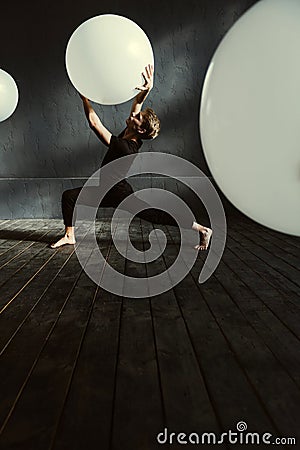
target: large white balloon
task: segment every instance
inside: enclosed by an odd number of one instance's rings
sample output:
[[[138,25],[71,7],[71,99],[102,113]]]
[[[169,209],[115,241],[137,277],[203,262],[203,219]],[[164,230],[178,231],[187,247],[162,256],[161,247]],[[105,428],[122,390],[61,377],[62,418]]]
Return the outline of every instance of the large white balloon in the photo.
[[[16,108],[18,101],[18,89],[16,84],[13,78],[8,73],[1,69],[0,70],[0,122],[5,120],[12,115]]]
[[[254,220],[273,229],[295,235],[300,235],[300,62],[299,54],[300,44],[300,0],[262,0],[255,5],[239,19],[223,39],[213,57],[207,73],[203,89],[200,112],[200,132],[206,158],[210,169],[218,185],[231,202],[240,210]]]
[[[81,24],[72,35],[68,43],[66,53],[66,64],[67,72],[72,83],[79,92],[88,98],[98,103],[107,105],[123,103],[136,95],[135,87],[142,84],[141,73],[147,64],[153,64],[153,52],[150,42],[143,30],[132,21],[122,16],[108,14],[98,16],[90,19]]]

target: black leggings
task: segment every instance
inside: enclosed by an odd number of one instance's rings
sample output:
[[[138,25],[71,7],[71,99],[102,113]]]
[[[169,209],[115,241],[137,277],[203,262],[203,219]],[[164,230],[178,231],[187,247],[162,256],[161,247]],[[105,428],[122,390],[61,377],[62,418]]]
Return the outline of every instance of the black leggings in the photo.
[[[170,225],[177,226],[177,222],[167,212],[153,208],[147,203],[136,197],[134,202],[136,206],[147,208],[137,213],[137,216],[150,222],[165,225]],[[119,205],[125,198],[134,193],[133,189],[128,183],[123,181],[123,182],[117,184],[106,194],[101,202],[99,207],[104,207],[117,208]],[[73,213],[76,201],[82,189],[82,187],[63,191],[62,200],[62,210],[64,225],[69,227],[74,226],[73,221]],[[87,206],[91,206],[98,207],[97,199],[99,191],[99,187],[86,187],[83,198],[81,199],[81,203]],[[184,218],[182,220],[184,228],[190,228],[192,225],[191,221]]]

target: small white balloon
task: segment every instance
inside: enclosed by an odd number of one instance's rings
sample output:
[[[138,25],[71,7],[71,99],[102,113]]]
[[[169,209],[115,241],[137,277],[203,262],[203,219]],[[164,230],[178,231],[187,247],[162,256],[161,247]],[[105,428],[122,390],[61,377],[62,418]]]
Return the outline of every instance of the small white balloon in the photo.
[[[120,104],[134,97],[137,93],[135,87],[143,83],[141,74],[147,64],[153,64],[154,59],[151,44],[145,32],[135,23],[127,18],[117,15],[107,14],[94,17],[81,24],[73,33],[68,43],[66,51],[66,66],[68,75],[75,88],[84,96],[95,102],[106,105]]]
[[[8,73],[1,69],[0,70],[0,122],[5,120],[11,116],[15,110],[18,102],[18,89],[16,83],[12,77]]]
[[[300,236],[300,110],[299,106],[300,92],[300,61],[299,57],[300,39],[300,0],[262,0],[256,4],[237,21],[221,42],[213,57],[206,76],[202,94],[200,113],[200,131],[205,155],[212,174],[220,188],[230,201],[241,211],[259,223],[279,231]]]

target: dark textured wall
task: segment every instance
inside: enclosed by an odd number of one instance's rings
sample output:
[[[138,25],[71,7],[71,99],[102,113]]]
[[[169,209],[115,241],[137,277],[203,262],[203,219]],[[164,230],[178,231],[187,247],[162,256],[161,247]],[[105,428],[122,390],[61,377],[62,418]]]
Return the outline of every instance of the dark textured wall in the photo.
[[[156,71],[155,86],[147,103],[156,110],[162,121],[162,130],[159,139],[144,144],[143,150],[162,151],[184,157],[197,165],[209,175],[201,147],[199,132],[199,111],[201,91],[206,71],[214,51],[226,32],[245,10],[254,4],[256,0],[187,0],[183,1],[155,0],[144,2],[137,0],[91,0],[84,2],[69,0],[54,1],[30,0],[28,1],[2,3],[0,21],[0,68],[10,73],[18,84],[20,97],[17,109],[11,117],[0,124],[0,164],[1,218],[22,217],[57,217],[60,213],[60,195],[64,188],[80,185],[98,168],[106,150],[89,129],[83,113],[81,101],[69,80],[65,68],[65,49],[70,35],[84,21],[96,15],[108,13],[123,15],[134,21],[144,30],[151,40],[155,57]],[[106,126],[115,134],[121,130],[130,108],[130,102],[116,106],[93,105]]]

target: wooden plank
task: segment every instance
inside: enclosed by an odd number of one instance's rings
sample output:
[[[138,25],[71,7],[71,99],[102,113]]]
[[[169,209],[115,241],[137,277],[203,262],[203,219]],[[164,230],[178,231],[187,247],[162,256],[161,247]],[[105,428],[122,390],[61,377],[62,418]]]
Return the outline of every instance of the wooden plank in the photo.
[[[300,293],[300,289],[298,285],[283,273],[286,269],[283,269],[282,273],[274,267],[274,261],[276,258],[270,254],[269,254],[266,262],[261,256],[259,246],[253,247],[253,243],[236,232],[234,234],[230,233],[228,236],[228,241],[231,251],[238,252],[245,262],[263,278],[269,285],[274,287],[279,292],[284,295],[286,295],[288,300],[297,306],[300,305],[298,301]],[[276,264],[279,269],[282,262],[277,259]]]
[[[211,310],[202,293],[196,278],[189,273],[174,289],[177,300],[180,306],[199,365],[203,374],[209,395],[219,421],[223,430],[233,429],[239,420],[255,420],[255,431],[264,432],[267,428],[270,432],[277,433],[261,402],[239,363],[226,338],[219,324]],[[166,227],[166,231],[171,239],[176,232],[173,228]],[[173,243],[178,242],[176,236]]]
[[[238,233],[238,235],[235,231],[235,239],[244,243],[247,247],[248,251],[254,254],[263,261],[267,270],[269,266],[273,271],[269,269],[268,272],[269,276],[267,277],[271,280],[285,280],[285,286],[288,282],[290,290],[294,283],[296,292],[300,292],[300,282],[299,271],[294,267],[279,259],[269,251],[268,251],[257,245],[254,242]],[[270,275],[273,273],[272,278]]]
[[[235,223],[233,229],[238,231],[244,235],[248,231],[246,235],[249,239],[254,240],[258,244],[264,248],[265,247],[270,251],[277,257],[293,265],[298,269],[300,269],[300,248],[288,242],[283,239],[285,235],[283,233],[275,232],[270,233],[267,228],[261,226],[257,228],[253,236],[253,224],[248,222],[239,223]],[[295,243],[299,241],[300,238],[290,236],[291,242]]]
[[[21,241],[16,245],[11,245],[10,249],[4,253],[0,257],[0,271],[6,266],[16,259],[19,261],[23,256],[27,254],[31,251],[31,247],[35,246],[41,241],[35,242],[36,232],[32,232],[27,235],[27,239]],[[42,239],[50,232],[46,227],[42,230],[42,234],[38,236]]]
[[[299,313],[299,307],[297,303],[297,296],[291,291],[289,296],[287,287],[282,287],[283,293],[278,291],[273,285],[269,283],[269,279],[265,273],[265,266],[263,262],[255,258],[253,254],[249,253],[242,247],[234,241],[228,239],[228,244],[231,248],[223,256],[224,261],[229,265],[246,285],[248,289],[259,296],[259,297],[286,326],[298,337],[300,336],[300,329],[298,317]]]
[[[20,243],[32,233],[31,224],[25,220],[23,224],[21,220],[14,225],[14,229],[0,229],[0,256],[1,256],[12,248],[16,246]]]
[[[153,328],[149,300],[145,299],[124,298],[123,302],[120,329],[120,345],[118,359],[114,413],[111,444],[113,449],[128,450],[135,448],[143,450],[149,450],[157,448],[156,437],[162,423],[162,410],[161,397],[153,336]],[[125,274],[130,277],[145,277],[145,265],[132,262],[126,259]],[[142,236],[139,219],[135,219],[130,228],[130,235],[135,238],[133,245],[143,250]]]
[[[268,306],[263,302],[258,294],[253,291],[249,291],[245,283],[235,274],[233,265],[229,266],[222,261],[215,275],[234,301],[236,305],[244,314],[271,351],[293,380],[300,386],[300,341],[281,320],[281,315],[276,316]],[[245,292],[249,294],[245,296]]]
[[[231,348],[234,352],[249,381],[252,385],[277,429],[281,432],[281,435],[295,435],[298,429],[298,415],[300,400],[300,394],[299,389],[259,336],[252,325],[242,313],[236,307],[231,298],[220,284],[216,281],[216,277],[212,276],[208,281],[199,287],[217,321],[222,329]],[[197,279],[201,266],[198,261],[190,273]]]
[[[22,223],[22,220],[20,219],[5,219],[1,221],[0,230],[0,232],[8,228],[13,228],[19,224],[20,223]]]
[[[21,283],[19,284],[17,279],[13,279],[11,284],[7,283],[6,288],[6,296],[2,298],[3,305],[0,317],[0,327],[1,331],[0,338],[0,352],[2,352],[4,347],[7,345],[19,328],[27,318],[54,281],[64,266],[72,256],[73,252],[68,252],[50,251],[47,249],[44,253],[40,252],[34,259],[35,267],[32,277],[28,279],[27,275],[20,273],[20,277]],[[29,270],[29,275],[33,272]],[[31,261],[31,270],[33,263]]]
[[[50,221],[46,222],[35,222],[29,223],[25,220],[25,224],[20,223],[15,226],[20,228],[5,230],[5,238],[1,244],[0,259],[1,264],[0,265],[4,264],[17,254],[20,250],[25,249],[30,246],[35,242],[45,243],[49,244],[51,241],[53,235],[51,233],[56,227]],[[46,235],[48,231],[49,235]],[[36,229],[34,228],[36,225]],[[52,228],[51,230],[50,225]]]
[[[1,311],[21,289],[31,281],[49,258],[53,255],[54,251],[48,247],[48,245],[37,242],[36,243],[7,265],[0,271],[0,285],[2,293],[0,300],[0,305]],[[65,251],[69,250],[62,250]]]
[[[277,231],[260,224],[248,218],[242,214],[239,213],[238,220],[232,220],[232,228],[234,228],[236,224],[243,226],[248,226],[251,228],[256,230],[256,232],[261,232],[265,233],[270,236],[273,240],[277,241],[279,244],[284,246],[286,244],[292,247],[294,251],[298,254],[300,247],[300,237],[298,236],[289,235],[289,234]]]
[[[100,448],[104,450],[109,449],[110,444],[115,384],[115,377],[119,340],[119,328],[122,299],[118,296],[109,293],[100,288],[95,298],[74,372],[70,387],[51,448],[56,450],[70,448],[75,450]],[[124,262],[113,247],[110,250],[108,262],[117,270],[124,271]],[[108,248],[109,241],[105,240],[103,249]]]
[[[38,354],[38,359],[24,387],[18,400],[10,414],[9,419],[2,433],[1,439],[4,446],[20,445],[24,442],[28,442],[31,448],[45,450],[51,441],[64,400],[71,376],[74,363],[77,357],[78,348],[82,334],[85,328],[89,310],[95,290],[95,285],[89,280],[85,274],[81,274],[73,290],[56,323],[47,337],[47,341],[42,353]],[[32,403],[32,398],[39,399],[36,403]],[[72,307],[75,301],[77,306]],[[16,434],[16,430],[22,431]]]
[[[54,450],[70,448],[75,450],[100,448],[104,450],[109,449],[115,382],[115,370],[119,337],[120,301],[117,297],[111,296],[101,289],[97,296],[86,334],[79,356],[72,382],[53,443]]]
[[[151,298],[151,306],[160,379],[165,415],[161,428],[167,427],[169,431],[177,433],[181,432],[188,433],[195,431],[200,433],[205,431],[220,432],[220,426],[214,406],[211,402],[203,374],[197,360],[193,346],[191,342],[185,322],[173,291],[172,289],[162,294]],[[162,256],[153,262],[147,265],[147,274],[149,278],[159,272],[163,272],[167,267]],[[143,231],[149,232],[151,225],[143,224]],[[182,447],[179,443],[173,443],[172,448],[176,449]],[[174,255],[170,254],[170,260],[174,260]],[[169,251],[167,246],[165,253]]]
[[[74,253],[68,261],[59,275],[51,285],[51,288],[47,290],[14,338],[1,356],[2,363],[0,367],[2,390],[0,393],[0,422],[3,430],[10,418],[28,380],[60,316],[61,312],[67,303],[70,296],[80,276],[82,269]],[[70,248],[63,248],[60,250],[69,252]],[[71,252],[75,252],[72,247]]]
[[[270,236],[262,231],[253,233],[252,228],[248,225],[245,230],[245,226],[239,225],[235,225],[235,231],[239,234],[236,236],[242,235],[246,239],[251,242],[251,249],[253,248],[252,246],[259,246],[262,250],[262,256],[268,254],[272,254],[272,261],[277,259],[277,265],[281,266],[285,269],[290,265],[290,271],[294,271],[296,270],[299,274],[300,266],[300,248],[296,253],[298,254],[289,254],[286,248],[281,248],[278,244],[278,239],[271,241],[271,236],[267,239],[263,237]],[[298,273],[297,282],[298,280],[300,284],[300,278]],[[269,262],[270,258],[266,261]]]
[[[13,431],[19,427],[31,431],[23,434],[23,439],[30,443],[31,448],[43,449],[50,445],[55,435],[69,389],[74,375],[77,362],[91,314],[97,290],[96,285],[82,271],[66,299],[47,337],[45,344],[36,361],[21,396],[12,413],[3,433],[2,439],[5,445],[14,445],[18,440]],[[108,250],[107,239],[103,239],[102,250]],[[32,406],[31,398],[39,398],[39,404]],[[69,437],[74,440],[72,433]],[[51,385],[49,385],[49,379],[51,379]],[[100,230],[101,235],[103,230]]]

